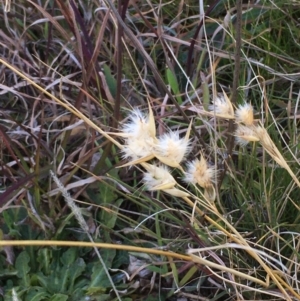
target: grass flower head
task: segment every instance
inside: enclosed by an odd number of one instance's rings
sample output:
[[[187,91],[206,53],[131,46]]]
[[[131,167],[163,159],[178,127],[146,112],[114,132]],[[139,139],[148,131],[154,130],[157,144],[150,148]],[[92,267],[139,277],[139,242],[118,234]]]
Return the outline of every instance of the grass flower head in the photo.
[[[238,123],[242,123],[248,126],[253,125],[254,119],[253,108],[251,104],[245,103],[240,105],[239,105],[235,112],[235,116],[237,124]]]
[[[155,127],[150,119],[150,116],[148,116],[144,114],[139,110],[138,109],[134,109],[132,113],[129,116],[129,121],[123,126],[122,131],[129,138],[137,138],[135,139],[141,138],[149,136],[155,137],[156,133]]]
[[[161,190],[173,188],[176,184],[175,180],[166,166],[156,166],[151,164],[145,163],[142,165],[146,168],[147,172],[147,173],[144,174],[143,181],[145,184],[148,190]]]
[[[224,91],[223,90],[223,95],[224,96],[218,97],[214,100],[212,105],[209,106],[209,110],[213,113],[218,117],[224,118],[227,119],[233,119],[234,117],[234,110],[230,100]]]
[[[155,136],[156,134],[155,124],[152,109],[147,116],[140,111],[135,109],[129,117],[129,121],[124,125],[122,129],[124,138],[124,146],[122,150],[123,154],[123,158],[128,159],[137,160],[140,158],[149,158],[153,157],[153,149],[156,144],[157,140]]]
[[[247,145],[250,142],[255,142],[260,140],[254,128],[252,127],[246,126],[239,124],[235,132],[235,137],[236,143],[243,147]]]
[[[165,164],[172,167],[178,167],[180,163],[185,157],[190,150],[189,141],[186,137],[180,139],[178,131],[173,132],[171,131],[159,138],[157,144],[155,148],[155,157]]]
[[[180,197],[185,197],[189,196],[189,194],[184,192],[184,191],[177,189],[175,186],[177,183],[166,166],[157,166],[146,163],[143,163],[143,167],[148,171],[144,174],[143,181],[148,191],[155,191],[160,190],[173,196]]]
[[[203,156],[201,156],[201,159],[196,159],[191,162],[189,162],[187,166],[187,170],[185,174],[185,179],[184,177],[185,182],[192,184],[197,184],[202,187],[204,188],[211,187],[211,186],[214,181],[215,175],[216,175],[216,171],[214,167],[209,167],[207,163],[207,162]]]

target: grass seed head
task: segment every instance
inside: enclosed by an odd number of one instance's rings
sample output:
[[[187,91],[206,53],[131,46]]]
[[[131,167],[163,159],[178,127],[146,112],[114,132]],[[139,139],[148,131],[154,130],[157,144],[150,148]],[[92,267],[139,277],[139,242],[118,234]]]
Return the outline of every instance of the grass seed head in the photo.
[[[137,159],[149,156],[153,153],[153,149],[157,142],[154,121],[151,113],[149,116],[144,115],[141,111],[135,109],[129,117],[129,121],[124,125],[122,130],[125,135],[124,146],[122,150],[124,159],[128,159],[137,160]]]
[[[272,140],[267,131],[264,127],[260,126],[256,126],[255,128],[255,132],[256,134],[259,138],[260,142],[263,147],[276,162],[281,166],[285,168],[289,165],[287,163],[280,152]]]
[[[187,168],[187,170],[184,178],[185,182],[192,184],[197,184],[202,187],[205,188],[210,187],[214,181],[215,175],[216,175],[216,171],[214,167],[209,167],[206,161],[202,155],[200,160],[196,159],[193,161],[188,163]]]
[[[240,105],[239,105],[235,112],[235,118],[237,123],[242,123],[248,126],[253,125],[254,119],[253,108],[251,104],[245,103]]]
[[[147,171],[144,175],[143,180],[148,190],[162,190],[174,188],[176,184],[175,180],[166,166],[157,166],[146,163],[143,164],[143,165]]]
[[[131,113],[129,117],[129,121],[125,124],[124,125],[122,131],[123,133],[129,135],[126,137],[131,138],[135,138],[137,139],[145,137],[155,137],[156,133],[155,128],[153,130],[152,120],[150,120],[149,116],[148,116],[144,114],[139,110],[138,109],[134,109],[132,113]]]
[[[173,132],[171,131],[158,139],[158,143],[155,147],[154,153],[157,159],[158,159],[163,163],[169,166],[174,167],[178,167],[180,163],[185,157],[188,153],[190,149],[189,140],[185,138],[180,138],[177,131]]]
[[[259,141],[259,138],[256,133],[255,128],[250,126],[246,126],[239,124],[235,132],[235,139],[236,143],[243,147],[247,145],[250,142],[254,142]]]
[[[151,137],[143,137],[143,139],[131,138],[125,139],[125,143],[123,149],[122,148],[123,158],[125,159],[138,160],[136,159],[147,157],[152,155],[153,154],[153,150],[156,143],[156,139]]]
[[[233,119],[234,117],[234,111],[231,103],[226,94],[224,92],[224,96],[218,97],[214,100],[213,104],[209,106],[209,110],[213,113],[215,113],[217,117],[219,117],[227,119]]]
[[[161,190],[162,191],[170,195],[177,197],[187,197],[190,195],[189,194],[181,190],[176,188],[175,186],[177,183],[166,166],[157,166],[146,163],[143,163],[143,167],[147,170],[147,173],[144,173],[143,181],[148,190],[153,191]]]

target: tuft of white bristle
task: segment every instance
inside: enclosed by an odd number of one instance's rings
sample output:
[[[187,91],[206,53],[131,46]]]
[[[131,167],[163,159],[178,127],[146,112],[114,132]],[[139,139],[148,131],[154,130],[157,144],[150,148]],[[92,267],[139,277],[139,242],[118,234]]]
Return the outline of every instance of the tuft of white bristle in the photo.
[[[250,142],[256,142],[260,140],[255,130],[255,127],[250,126],[246,126],[239,124],[234,134],[236,143],[241,146],[244,147]]]
[[[125,123],[122,129],[123,134],[124,133],[129,135],[127,136],[131,138],[137,138],[135,139],[141,138],[145,136],[152,136],[156,134],[153,131],[149,118],[150,117],[145,114],[144,114],[138,109],[134,109],[130,115],[129,116],[129,122]]]
[[[135,109],[129,117],[129,121],[124,125],[122,130],[125,138],[124,141],[124,146],[122,150],[124,159],[128,159],[135,160],[145,157],[150,156],[153,152],[157,140],[155,136],[156,134],[154,123],[150,118],[150,116],[144,115],[140,110]]]
[[[245,102],[245,103],[239,105],[235,112],[235,118],[237,123],[242,123],[248,126],[249,126],[253,125],[254,121],[254,117],[253,108],[251,104]]]
[[[160,190],[172,188],[176,185],[176,181],[170,173],[169,169],[165,166],[158,166],[147,164],[146,166],[147,171],[144,175],[143,180],[148,190]]]
[[[205,188],[210,187],[214,181],[216,173],[216,171],[214,167],[210,167],[203,156],[201,156],[201,159],[196,159],[192,161],[187,164],[187,170],[185,173],[184,181],[190,184],[197,184],[202,187]]]
[[[170,132],[165,134],[159,138],[157,143],[154,149],[154,155],[163,163],[169,166],[174,167],[178,167],[190,150],[189,140],[185,138],[180,138],[178,131],[173,131],[175,132],[170,131]]]
[[[214,100],[212,105],[209,106],[209,110],[213,113],[218,117],[224,118],[227,119],[233,119],[234,117],[234,111],[231,103],[225,93],[224,92],[224,96],[218,97]]]

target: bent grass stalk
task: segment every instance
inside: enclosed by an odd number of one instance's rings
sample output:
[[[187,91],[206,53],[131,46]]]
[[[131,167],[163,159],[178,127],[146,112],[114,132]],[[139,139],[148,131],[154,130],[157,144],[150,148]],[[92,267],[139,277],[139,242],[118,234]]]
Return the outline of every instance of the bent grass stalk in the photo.
[[[133,252],[142,253],[146,253],[155,255],[159,255],[164,257],[168,257],[180,260],[187,261],[195,262],[194,256],[176,253],[168,251],[161,250],[149,248],[139,247],[128,245],[111,244],[107,243],[83,242],[65,241],[45,240],[41,241],[37,240],[2,240],[0,242],[0,246],[49,246],[72,247],[87,247],[92,248],[113,249]],[[266,287],[265,283],[261,280],[230,268],[226,268],[226,270],[234,275],[238,276],[242,278],[247,279],[254,282]],[[222,265],[213,264],[222,270]]]

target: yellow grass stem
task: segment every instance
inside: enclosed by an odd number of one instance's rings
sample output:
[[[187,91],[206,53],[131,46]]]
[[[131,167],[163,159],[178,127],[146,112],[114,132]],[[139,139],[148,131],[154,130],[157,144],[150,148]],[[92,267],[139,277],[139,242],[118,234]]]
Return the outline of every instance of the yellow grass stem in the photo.
[[[18,246],[16,247],[25,246],[39,246],[43,247],[48,246],[74,247],[85,247],[92,248],[96,247],[97,248],[109,249],[122,250],[133,252],[145,253],[163,256],[170,257],[186,261],[192,261],[191,256],[172,252],[155,249],[139,247],[127,245],[120,244],[98,243],[93,242],[71,241],[66,241],[44,240],[0,240],[0,247],[9,246]]]
[[[51,247],[55,246],[64,247],[81,247],[109,249],[122,250],[133,252],[146,253],[155,255],[164,256],[170,258],[174,258],[179,260],[190,261],[206,265],[210,267],[216,268],[222,271],[228,272],[239,277],[252,281],[266,287],[265,283],[259,279],[256,278],[227,267],[205,260],[194,255],[187,255],[181,254],[155,249],[139,247],[127,245],[102,243],[75,241],[66,241],[44,240],[2,240],[0,243],[0,247],[9,246],[28,246]],[[285,300],[291,300],[289,297]],[[282,282],[282,278],[280,281]],[[239,285],[238,283],[235,284]],[[283,285],[287,286],[286,284]]]

